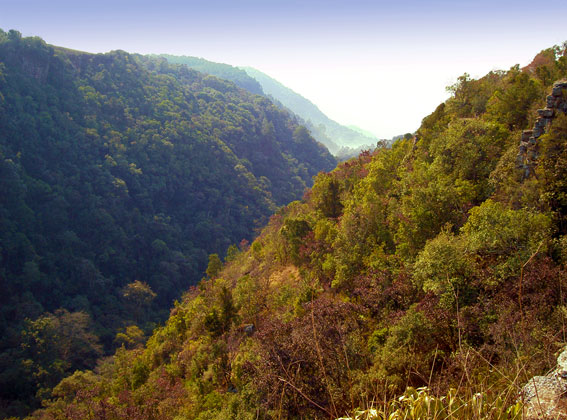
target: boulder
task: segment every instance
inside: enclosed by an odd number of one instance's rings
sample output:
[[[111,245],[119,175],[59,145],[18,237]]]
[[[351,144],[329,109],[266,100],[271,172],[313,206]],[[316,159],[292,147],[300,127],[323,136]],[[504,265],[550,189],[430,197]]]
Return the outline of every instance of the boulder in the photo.
[[[535,376],[524,386],[521,392],[521,398],[524,404],[524,419],[528,420],[545,419],[567,419],[567,348],[558,356],[558,363],[556,368],[545,376]]]

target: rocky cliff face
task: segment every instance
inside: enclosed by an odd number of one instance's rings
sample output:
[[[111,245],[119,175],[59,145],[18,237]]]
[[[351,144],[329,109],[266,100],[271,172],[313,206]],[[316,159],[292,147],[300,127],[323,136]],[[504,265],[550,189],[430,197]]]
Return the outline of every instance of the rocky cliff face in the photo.
[[[526,130],[522,132],[517,159],[517,164],[518,168],[523,170],[524,178],[531,176],[534,172],[538,156],[538,138],[548,131],[557,112],[567,113],[567,81],[559,81],[554,84],[551,94],[546,99],[546,108],[537,110],[539,115],[532,130]]]

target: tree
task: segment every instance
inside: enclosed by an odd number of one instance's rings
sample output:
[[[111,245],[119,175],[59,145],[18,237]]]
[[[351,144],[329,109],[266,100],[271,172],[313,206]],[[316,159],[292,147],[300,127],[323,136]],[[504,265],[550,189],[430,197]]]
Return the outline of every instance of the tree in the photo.
[[[30,381],[36,389],[36,395],[41,398],[48,397],[51,389],[66,375],[77,369],[86,369],[93,368],[97,360],[102,354],[102,348],[96,335],[92,332],[90,316],[84,312],[70,312],[64,309],[60,309],[52,313],[47,313],[35,320],[27,319],[21,332],[21,357],[20,361],[22,369],[26,374],[25,380]]]
[[[471,290],[469,284],[474,272],[474,266],[470,258],[467,254],[467,244],[462,238],[456,237],[449,232],[444,230],[435,238],[427,242],[423,249],[417,257],[414,268],[414,281],[426,292],[432,292],[439,296],[442,305],[449,309],[455,309],[460,305],[467,304]]]
[[[505,124],[511,129],[521,129],[526,127],[528,122],[529,110],[534,101],[541,97],[542,93],[542,87],[540,82],[521,70],[516,66],[511,69],[504,79],[504,86],[500,89],[496,90],[489,100],[487,106],[487,113],[488,117],[503,124]]]
[[[151,288],[147,283],[137,280],[125,286],[122,294],[126,301],[133,309],[134,317],[137,322],[139,322],[146,318],[143,313],[144,309],[148,308],[157,295],[153,292]]]
[[[218,255],[219,254],[210,254],[209,257],[208,265],[206,271],[207,276],[211,279],[217,277],[222,268],[222,262]]]
[[[556,117],[549,133],[542,136],[540,149],[541,153],[540,162],[538,173],[541,177],[544,191],[543,198],[547,205],[553,212],[560,231],[563,234],[567,233],[567,115],[558,114]]]
[[[114,341],[118,346],[124,346],[129,349],[133,348],[137,348],[141,347],[144,343],[145,336],[143,331],[139,327],[135,325],[130,325],[126,327],[125,331],[117,334]]]
[[[343,208],[340,195],[342,191],[342,187],[340,183],[333,175],[321,173],[317,177],[311,193],[312,200],[317,209],[322,212],[325,217],[332,218],[337,218],[342,214]]]

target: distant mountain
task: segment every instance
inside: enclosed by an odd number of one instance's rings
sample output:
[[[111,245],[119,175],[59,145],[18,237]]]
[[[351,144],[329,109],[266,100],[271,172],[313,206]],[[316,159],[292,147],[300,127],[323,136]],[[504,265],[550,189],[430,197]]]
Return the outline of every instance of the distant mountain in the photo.
[[[326,145],[334,155],[342,148],[351,148],[355,149],[364,145],[375,145],[378,140],[374,137],[367,134],[342,125],[326,116],[315,104],[271,77],[262,72],[250,67],[245,67],[244,70],[251,76],[259,82],[263,90],[266,94],[271,96],[306,121],[306,124],[316,139]]]

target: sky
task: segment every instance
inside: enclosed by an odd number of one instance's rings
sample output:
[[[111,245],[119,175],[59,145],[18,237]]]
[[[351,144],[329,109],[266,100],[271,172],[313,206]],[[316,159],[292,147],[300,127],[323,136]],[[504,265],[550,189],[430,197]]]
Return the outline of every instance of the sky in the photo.
[[[91,52],[105,52],[118,49],[130,52],[198,56],[212,61],[257,68],[312,101],[331,118],[342,124],[354,125],[374,133],[379,139],[416,131],[422,119],[449,96],[445,89],[466,72],[475,78],[497,69],[506,70],[516,64],[524,67],[541,50],[567,41],[567,2],[540,3],[526,0],[427,1],[409,0],[285,0],[100,0],[87,2],[80,0],[0,0],[0,26],[3,30],[16,29],[26,36],[39,36],[50,44]]]

